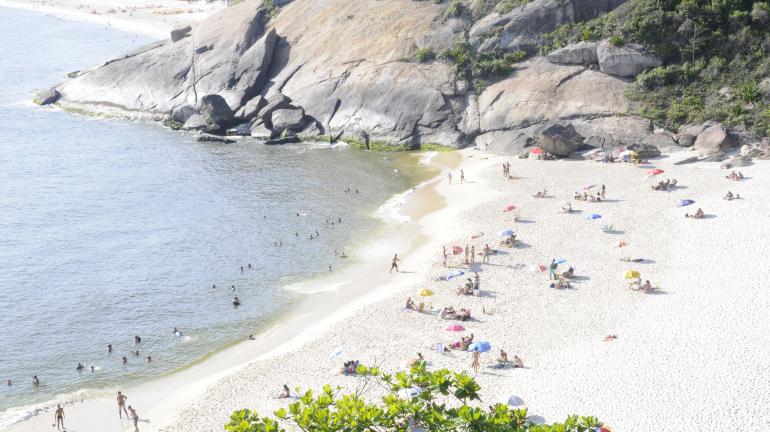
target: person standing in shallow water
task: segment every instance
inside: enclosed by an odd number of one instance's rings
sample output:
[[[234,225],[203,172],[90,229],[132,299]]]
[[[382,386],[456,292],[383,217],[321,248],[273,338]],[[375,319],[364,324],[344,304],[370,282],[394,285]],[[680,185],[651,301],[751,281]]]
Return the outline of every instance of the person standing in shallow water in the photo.
[[[61,406],[62,405],[57,405],[57,408],[55,412],[55,419],[57,430],[66,430],[64,423],[64,417],[65,419],[64,410]]]
[[[121,393],[123,392],[119,391],[117,393],[117,402],[118,406],[119,418],[122,419],[122,413],[126,413],[125,414],[128,420],[130,418],[125,406],[125,403],[127,399],[127,396]]]
[[[392,260],[392,264],[389,273],[393,273],[391,272],[395,269],[398,272],[400,272],[398,268],[398,262],[400,262],[400,260],[397,255],[398,254],[394,254],[394,256]]]
[[[452,174],[450,170],[447,175],[449,185],[450,184],[452,184]]]

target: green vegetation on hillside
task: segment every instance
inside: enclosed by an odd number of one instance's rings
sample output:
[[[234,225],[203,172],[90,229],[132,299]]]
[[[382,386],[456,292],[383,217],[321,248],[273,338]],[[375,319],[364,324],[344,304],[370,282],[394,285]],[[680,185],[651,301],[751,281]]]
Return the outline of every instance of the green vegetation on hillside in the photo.
[[[759,82],[770,75],[770,8],[766,1],[738,0],[631,0],[614,11],[589,21],[562,26],[546,36],[547,43],[541,48],[544,53],[574,42],[612,38],[613,43],[640,43],[662,57],[665,65],[638,75],[635,84],[629,88],[627,96],[636,103],[639,114],[671,129],[675,129],[684,124],[716,119],[732,126],[739,126],[761,135],[770,135],[770,101],[760,93]]]
[[[361,383],[359,390],[350,394],[341,394],[340,390],[326,386],[317,394],[310,391],[301,394],[297,401],[289,404],[288,409],[282,408],[274,413],[275,417],[261,417],[255,412],[246,409],[234,412],[229,423],[225,424],[225,430],[231,432],[284,432],[287,426],[299,431],[352,432],[378,432],[382,431],[407,432],[420,428],[429,432],[462,431],[507,432],[593,432],[600,424],[596,418],[571,416],[562,424],[546,425],[533,425],[526,422],[526,409],[514,410],[503,404],[497,404],[488,408],[470,405],[475,401],[481,401],[478,384],[468,375],[445,370],[428,371],[423,362],[412,367],[409,372],[402,372],[395,375],[381,375],[378,369],[359,366],[358,373]],[[379,387],[386,392],[379,404],[371,404],[363,396],[370,387]],[[399,392],[420,390],[406,399]],[[442,399],[452,401],[448,405]]]

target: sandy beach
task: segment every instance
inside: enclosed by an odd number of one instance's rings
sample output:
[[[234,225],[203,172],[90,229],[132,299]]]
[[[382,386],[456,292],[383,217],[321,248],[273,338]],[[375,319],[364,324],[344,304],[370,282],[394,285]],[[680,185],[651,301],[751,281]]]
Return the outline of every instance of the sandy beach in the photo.
[[[132,0],[124,1],[102,0],[0,0],[0,7],[6,7],[33,11],[72,20],[91,22],[128,32],[134,32],[150,36],[159,39],[168,38],[171,29],[200,21],[226,6],[224,2],[217,2],[209,3],[200,1],[192,2],[173,0],[149,1]]]
[[[769,274],[757,257],[767,256],[769,227],[762,222],[770,212],[770,204],[762,198],[770,183],[764,174],[766,161],[741,169],[746,178],[739,182],[729,181],[717,164],[673,165],[665,156],[642,166],[569,160],[553,161],[521,160],[465,150],[451,186],[443,176],[457,161],[438,161],[446,169],[440,177],[415,189],[401,209],[413,212],[414,223],[393,227],[390,238],[396,242],[373,245],[356,275],[347,275],[339,290],[317,295],[326,306],[298,314],[289,322],[184,371],[127,392],[146,419],[140,430],[189,431],[219,431],[233,410],[248,407],[266,414],[289,403],[275,398],[284,382],[293,389],[317,389],[327,383],[353,391],[361,381],[338,374],[341,363],[353,359],[396,372],[421,351],[431,367],[470,371],[470,352],[454,351],[444,355],[434,351],[435,343],[449,344],[465,334],[491,342],[493,351],[483,355],[478,378],[486,405],[514,393],[524,399],[531,413],[550,422],[562,420],[569,414],[594,415],[618,431],[759,429],[770,424],[767,357],[768,334],[764,319],[770,298],[758,283]],[[128,430],[129,425],[114,419],[114,401],[107,397],[68,407],[74,431]],[[465,266],[457,256],[444,269],[440,247],[471,244],[479,250],[487,243],[502,253],[491,257],[491,263]],[[547,274],[530,268],[561,258],[560,272],[572,265],[576,275],[572,289],[550,289]],[[463,280],[439,281],[435,279],[457,268],[480,273],[481,296],[463,296],[455,293]],[[438,309],[450,305],[472,309],[473,319],[462,323],[468,331],[453,334],[444,330],[451,322],[438,318]],[[572,201],[572,193],[593,184],[607,186],[606,201],[599,203]],[[624,274],[633,268],[659,289],[654,295],[628,289]],[[491,369],[500,348],[523,359],[524,369]],[[657,178],[645,175],[653,167],[666,171],[657,177],[678,179],[679,188],[667,192],[650,190]],[[499,247],[498,230],[513,229],[522,243],[515,249]],[[39,431],[49,420],[47,414],[16,426],[11,431]],[[402,254],[401,273],[387,274],[388,257],[394,250]],[[427,305],[427,314],[403,310],[408,296]],[[576,211],[568,215],[558,211],[562,201],[571,201]],[[702,207],[707,217],[696,221],[683,216]],[[500,166],[510,161],[513,180],[503,178]],[[722,197],[729,190],[744,198],[726,202]],[[436,295],[422,299],[417,292],[428,287]],[[683,198],[696,201],[691,207],[676,207]],[[547,198],[533,198],[534,192],[547,189]],[[640,263],[622,262],[623,257],[644,258]],[[603,233],[603,225],[614,225],[615,233]],[[460,168],[469,181],[458,185]],[[517,212],[501,212],[507,205],[516,205]],[[602,214],[601,220],[586,219],[592,213]],[[329,287],[331,280],[319,280],[318,284]],[[618,339],[604,341],[610,333]]]

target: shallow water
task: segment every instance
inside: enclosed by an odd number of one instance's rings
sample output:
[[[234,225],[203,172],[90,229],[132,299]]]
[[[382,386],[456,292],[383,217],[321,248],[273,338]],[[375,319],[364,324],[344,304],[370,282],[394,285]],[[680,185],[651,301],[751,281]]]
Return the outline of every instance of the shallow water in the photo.
[[[322,144],[275,147],[247,140],[231,145],[197,143],[191,136],[149,124],[81,117],[29,104],[34,91],[63,81],[65,73],[97,63],[149,41],[141,36],[130,35],[88,23],[71,22],[39,14],[0,8],[0,20],[6,26],[0,36],[0,191],[0,345],[0,380],[13,379],[13,387],[0,386],[0,410],[47,401],[55,396],[85,389],[132,383],[170,372],[267,326],[299,302],[301,295],[282,286],[343,265],[332,253],[359,241],[383,222],[374,217],[375,210],[392,195],[416,183],[416,165],[404,163],[403,156],[391,157]],[[238,308],[232,306],[231,284],[244,303]],[[38,374],[43,385],[32,388],[31,375]],[[0,412],[0,428],[9,419],[10,411]],[[143,338],[137,349],[132,342],[134,334]],[[74,370],[79,361],[87,367],[81,374]],[[184,336],[173,336],[172,328],[179,327]],[[317,229],[320,239],[307,240]],[[112,344],[115,352],[107,354],[106,345]],[[341,217],[342,224],[326,224]],[[240,265],[254,267],[241,273]],[[129,352],[138,349],[139,358]]]

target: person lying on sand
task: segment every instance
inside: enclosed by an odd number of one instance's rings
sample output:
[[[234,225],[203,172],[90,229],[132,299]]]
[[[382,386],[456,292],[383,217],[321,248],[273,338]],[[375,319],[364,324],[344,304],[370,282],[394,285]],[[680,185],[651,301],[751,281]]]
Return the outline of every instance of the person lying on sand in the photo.
[[[424,362],[424,359],[422,354],[418,352],[417,354],[417,358],[412,359],[407,363],[408,367],[419,364],[419,363]]]
[[[705,215],[702,209],[700,208],[698,208],[696,212],[692,215],[690,215],[686,213],[685,216],[686,218],[701,219],[702,219]]]
[[[470,309],[461,308],[459,313],[458,318],[461,321],[466,321],[470,319],[471,317],[471,313]]]
[[[508,237],[500,243],[503,246],[511,247],[515,247],[516,243],[516,236],[517,235],[513,234],[512,235]]]
[[[572,212],[572,208],[570,203],[568,202],[566,203],[564,203],[560,208],[560,212],[563,213],[570,213]]]
[[[726,200],[730,201],[736,199],[741,199],[741,198],[739,194],[735,194],[735,195],[730,191],[728,191],[726,195],[723,198]]]
[[[562,273],[562,277],[566,279],[570,279],[574,277],[574,268],[572,267],[568,267],[570,268],[566,271]]]
[[[640,262],[644,262],[644,259],[642,258],[636,258],[624,257],[619,259],[621,260],[619,261],[628,262],[636,262],[636,263]]]
[[[617,336],[613,334],[612,334],[605,336],[603,339],[603,341],[611,341],[617,339]]]
[[[736,181],[741,180],[745,177],[744,176],[741,171],[735,172],[737,171],[733,171],[728,175],[726,177],[727,179]]]
[[[547,191],[544,189],[543,191],[539,191],[535,194],[532,196],[535,198],[545,198],[547,195]]]

